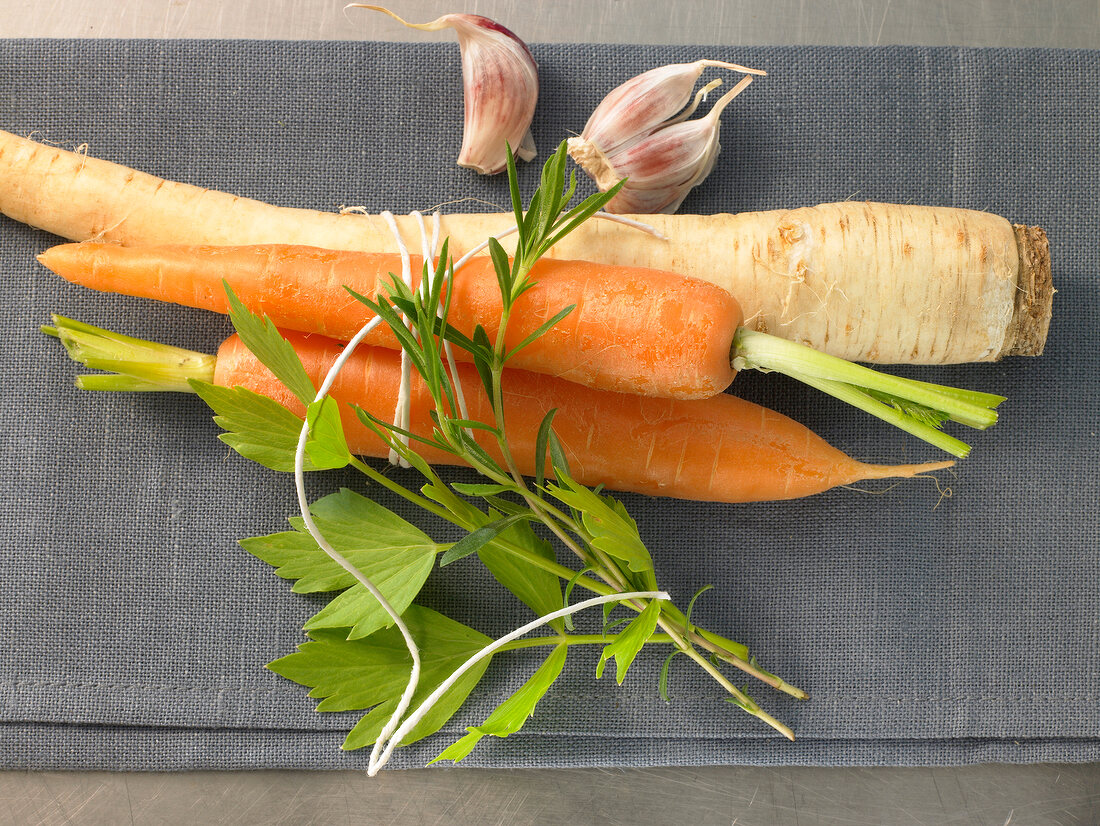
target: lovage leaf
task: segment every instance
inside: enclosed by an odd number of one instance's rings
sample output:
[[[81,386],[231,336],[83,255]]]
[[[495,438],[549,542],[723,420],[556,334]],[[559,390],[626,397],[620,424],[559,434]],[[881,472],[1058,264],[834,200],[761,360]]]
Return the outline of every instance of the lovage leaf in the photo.
[[[228,283],[223,280],[223,285],[228,298],[232,323],[243,343],[304,405],[312,402],[316,394],[316,390],[293,347],[282,335],[271,320],[265,316],[261,318],[246,307],[235,294]]]
[[[489,542],[478,551],[480,559],[497,581],[541,617],[563,608],[562,586],[558,576],[502,548],[499,543]],[[520,522],[508,528],[497,538],[516,544],[535,555],[554,562],[555,556],[551,545],[537,536],[528,522]],[[564,632],[564,620],[559,618],[549,623],[551,627],[560,632]]]
[[[597,679],[601,678],[606,662],[614,657],[616,661],[616,679],[618,684],[622,684],[629,667],[642,647],[654,632],[660,611],[660,601],[652,600],[643,610],[614,640],[603,648],[596,670]]]
[[[609,497],[602,497],[564,475],[557,484],[548,484],[547,489],[552,496],[580,512],[584,527],[589,532],[591,545],[626,563],[631,571],[644,572],[653,570],[653,563],[648,551],[640,538],[636,524],[620,503]]]
[[[307,453],[312,463],[318,468],[333,469],[345,467],[352,459],[345,437],[340,417],[338,403],[334,398],[327,396],[323,399],[311,403],[307,410],[307,421],[310,427],[310,435],[305,447]]]
[[[294,458],[303,422],[300,418],[277,402],[243,387],[226,388],[192,379],[191,386],[213,411],[215,424],[227,431],[217,437],[241,455],[270,469],[282,472],[293,472]],[[319,469],[305,456],[304,469],[310,471]]]
[[[440,546],[411,524],[382,506],[354,492],[344,489],[312,503],[311,513],[323,537],[368,578],[400,614],[409,606],[431,571]],[[342,633],[353,639],[366,636],[391,623],[389,615],[353,576],[329,557],[306,531],[300,519],[291,519],[296,530],[242,540],[240,544],[249,552],[275,567],[279,577],[296,580],[292,590],[300,593],[346,589],[306,623],[306,629],[331,628],[351,629]]]
[[[286,678],[310,688],[309,696],[320,700],[317,711],[343,711],[373,708],[350,732],[343,747],[351,750],[373,743],[398,702],[408,682],[411,659],[400,632],[393,626],[352,641],[336,629],[311,631],[313,639],[299,646],[298,651],[269,664],[268,668]],[[491,641],[488,637],[424,606],[411,605],[401,616],[420,649],[422,669],[412,705],[414,709],[465,661]],[[452,716],[480,679],[490,661],[488,657],[473,666],[414,729],[403,742],[410,743],[436,731]]]
[[[531,677],[512,695],[497,707],[481,725],[467,728],[468,734],[451,745],[430,762],[449,760],[457,762],[465,758],[485,735],[505,737],[520,730],[528,718],[532,716],[537,705],[560,675],[566,659],[567,646],[558,644]]]

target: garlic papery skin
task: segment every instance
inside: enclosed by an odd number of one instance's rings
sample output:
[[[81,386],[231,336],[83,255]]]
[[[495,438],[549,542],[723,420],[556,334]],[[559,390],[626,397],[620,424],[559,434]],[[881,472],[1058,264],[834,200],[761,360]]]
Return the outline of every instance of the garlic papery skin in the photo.
[[[506,169],[508,145],[519,159],[529,161],[537,155],[530,129],[539,93],[538,68],[527,45],[510,30],[488,18],[470,14],[446,14],[429,23],[419,24],[409,23],[384,7],[352,3],[346,8],[363,8],[383,12],[408,27],[429,31],[452,28],[457,34],[461,54],[464,90],[464,132],[457,165],[485,174],[496,174]]]
[[[666,124],[690,102],[695,84],[706,67],[724,68],[750,75],[764,75],[765,72],[726,62],[711,60],[700,60],[691,63],[673,64],[652,69],[637,76],[615,88],[603,99],[590,116],[581,134],[581,139],[603,153],[609,155]]]
[[[655,189],[646,189],[628,190],[624,186],[604,208],[609,214],[622,215],[649,215],[662,213],[671,214],[676,212],[690,191],[690,186],[677,185]]]
[[[724,95],[704,117],[665,127],[611,155],[597,159],[602,165],[593,176],[602,192],[625,177],[626,184],[605,208],[607,212],[647,214],[658,212],[671,213],[676,211],[692,188],[701,183],[713,171],[720,148],[719,139],[721,113],[731,100],[752,82],[751,76],[747,76]]]

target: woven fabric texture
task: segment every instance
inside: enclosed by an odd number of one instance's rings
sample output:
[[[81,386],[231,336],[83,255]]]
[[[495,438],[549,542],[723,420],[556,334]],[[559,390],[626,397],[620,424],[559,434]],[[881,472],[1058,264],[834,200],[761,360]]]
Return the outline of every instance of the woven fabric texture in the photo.
[[[684,202],[690,213],[771,209],[851,198],[984,209],[1049,231],[1058,293],[1047,351],[1041,358],[935,368],[898,368],[897,373],[1004,394],[1001,424],[972,438],[976,450],[939,489],[930,480],[836,491],[795,502],[734,507],[624,497],[657,561],[659,580],[682,604],[707,583],[693,617],[749,645],[765,667],[810,691],[807,703],[751,687],[752,694],[801,738],[790,745],[724,701],[718,688],[679,660],[672,669],[669,705],[657,695],[661,653],[643,656],[622,686],[594,679],[595,653],[579,653],[522,733],[478,746],[467,766],[662,765],[705,763],[912,764],[1099,759],[1100,737],[1100,439],[1099,329],[1100,53],[1063,51],[894,48],[682,48],[538,45],[542,92],[533,132],[542,156],[581,127],[600,97],[624,79],[656,65],[710,56],[769,70],[725,113],[718,170]],[[48,274],[33,257],[58,239],[2,219],[3,298],[0,573],[0,765],[35,768],[363,767],[367,754],[337,751],[356,714],[317,714],[305,691],[262,667],[302,642],[301,624],[324,600],[299,594],[235,544],[239,538],[282,530],[295,508],[291,481],[230,454],[198,398],[172,395],[96,395],[72,389],[73,368],[57,344],[37,331],[53,312],[197,350],[212,351],[230,328],[222,317],[81,290]],[[453,166],[462,135],[457,45],[169,41],[0,41],[0,127],[170,178],[292,207],[479,211],[507,205],[507,184]],[[895,462],[939,458],[931,448],[777,377],[742,376],[736,392],[793,416],[860,459]],[[432,576],[421,600],[491,635],[503,634],[528,616],[472,563]],[[493,664],[481,688],[438,737],[397,755],[395,766],[420,766],[524,681],[537,660],[520,654]],[[357,481],[337,472],[310,480],[317,495]],[[537,183],[537,164],[520,175],[526,193]]]

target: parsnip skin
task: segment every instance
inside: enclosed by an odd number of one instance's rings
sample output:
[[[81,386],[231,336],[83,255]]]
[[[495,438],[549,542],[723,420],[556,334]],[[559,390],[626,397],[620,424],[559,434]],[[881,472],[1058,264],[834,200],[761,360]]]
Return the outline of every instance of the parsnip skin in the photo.
[[[636,216],[666,236],[666,241],[610,221],[592,220],[551,251],[551,256],[671,270],[716,283],[730,291],[742,305],[749,325],[851,360],[885,363],[935,364],[995,360],[1007,354],[1041,354],[1049,322],[1052,293],[1049,256],[1041,229],[1015,228],[1003,217],[961,209],[848,202],[798,209],[743,214]],[[127,243],[239,244],[284,243],[394,253],[397,244],[380,217],[284,208],[163,179],[0,131],[0,213],[71,240],[111,240]],[[462,214],[443,217],[442,230],[456,255],[511,225],[510,214]],[[418,239],[416,224],[408,217],[396,218],[406,239]]]

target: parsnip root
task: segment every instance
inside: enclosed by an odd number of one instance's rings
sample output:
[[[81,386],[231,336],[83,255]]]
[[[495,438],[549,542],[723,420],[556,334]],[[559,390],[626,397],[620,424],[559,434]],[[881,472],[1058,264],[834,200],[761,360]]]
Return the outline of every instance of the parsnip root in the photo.
[[[740,300],[750,325],[850,360],[884,363],[936,364],[996,360],[1007,355],[1040,355],[1051,317],[1053,290],[1047,237],[1039,227],[1014,226],[1002,217],[967,209],[845,202],[797,209],[743,214],[644,216],[666,239],[656,238],[608,221],[588,222],[551,251],[551,256],[672,270],[719,284]],[[121,166],[0,132],[0,213],[71,240],[99,239],[125,243],[232,244],[289,243],[340,249],[397,252],[392,235],[378,216],[285,208],[162,179]],[[457,214],[443,217],[442,234],[449,237],[455,257],[512,224],[509,214]],[[412,218],[398,219],[401,231],[415,238]]]

